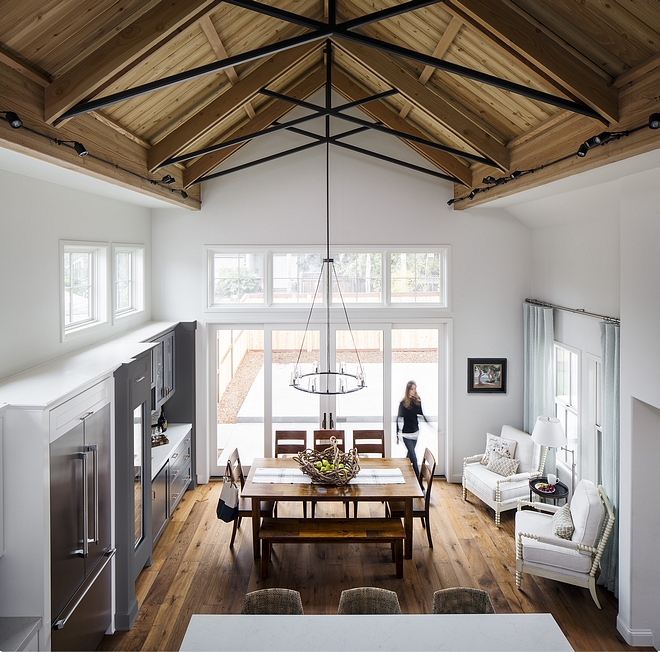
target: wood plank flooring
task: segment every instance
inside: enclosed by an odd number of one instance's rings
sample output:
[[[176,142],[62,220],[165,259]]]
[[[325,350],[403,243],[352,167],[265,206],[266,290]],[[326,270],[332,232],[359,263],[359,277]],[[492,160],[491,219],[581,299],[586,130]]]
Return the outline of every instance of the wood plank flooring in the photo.
[[[389,545],[306,544],[274,546],[269,578],[262,581],[259,564],[252,559],[251,519],[243,519],[233,550],[228,547],[232,526],[217,519],[214,514],[222,484],[215,481],[186,493],[155,548],[152,566],[144,569],[136,582],[140,613],[131,631],[105,636],[98,650],[136,651],[149,650],[178,650],[192,613],[239,613],[244,593],[265,587],[287,587],[300,591],[306,614],[336,614],[341,590],[361,586],[377,586],[397,591],[403,613],[431,613],[433,591],[444,587],[465,586],[487,590],[498,613],[551,612],[575,651],[609,651],[654,649],[628,647],[616,630],[617,602],[613,594],[598,587],[602,610],[595,607],[588,590],[524,574],[522,592],[515,587],[514,511],[504,512],[500,529],[494,525],[493,512],[470,494],[467,502],[462,501],[461,486],[434,479],[431,520],[434,549],[430,549],[419,519],[415,519],[413,560],[405,560],[404,579],[397,579]],[[318,503],[317,516],[343,516],[344,504]],[[384,516],[382,503],[362,503],[361,515]],[[281,505],[281,516],[299,516],[299,505]]]

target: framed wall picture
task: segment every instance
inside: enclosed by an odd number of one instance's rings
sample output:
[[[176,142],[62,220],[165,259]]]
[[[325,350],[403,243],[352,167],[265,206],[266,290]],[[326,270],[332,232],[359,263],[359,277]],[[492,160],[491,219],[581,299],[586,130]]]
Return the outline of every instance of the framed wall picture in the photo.
[[[503,358],[468,358],[467,382],[469,393],[506,393],[507,371],[507,359]]]

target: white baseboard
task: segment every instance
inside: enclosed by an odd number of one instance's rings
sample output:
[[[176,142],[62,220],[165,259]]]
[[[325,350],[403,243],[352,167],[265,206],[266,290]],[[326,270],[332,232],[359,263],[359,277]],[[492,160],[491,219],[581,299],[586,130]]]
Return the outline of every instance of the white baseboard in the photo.
[[[653,631],[646,629],[639,629],[635,630],[631,629],[624,623],[619,615],[617,618],[617,629],[623,637],[628,645],[635,646],[641,646],[654,647],[654,640]]]

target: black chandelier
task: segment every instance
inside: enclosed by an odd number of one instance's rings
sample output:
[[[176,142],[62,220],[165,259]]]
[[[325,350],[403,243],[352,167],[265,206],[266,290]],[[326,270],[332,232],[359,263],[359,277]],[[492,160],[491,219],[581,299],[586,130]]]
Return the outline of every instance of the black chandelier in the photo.
[[[339,281],[334,264],[334,259],[330,257],[330,145],[330,115],[325,116],[326,172],[326,241],[325,256],[322,263],[299,352],[290,381],[290,386],[302,392],[324,395],[335,395],[353,393],[366,387],[366,377],[364,368],[361,362],[348,316]],[[349,373],[344,362],[339,362],[338,369],[332,369],[330,354],[330,310],[332,283],[334,277],[337,286],[346,323],[350,334],[357,360],[357,373]],[[326,286],[326,369],[322,369],[319,361],[313,363],[311,371],[305,372],[301,371],[300,361],[307,337],[309,325],[325,272]],[[327,72],[328,82],[325,88],[325,102],[327,110],[331,108],[330,53],[328,48],[327,57]]]

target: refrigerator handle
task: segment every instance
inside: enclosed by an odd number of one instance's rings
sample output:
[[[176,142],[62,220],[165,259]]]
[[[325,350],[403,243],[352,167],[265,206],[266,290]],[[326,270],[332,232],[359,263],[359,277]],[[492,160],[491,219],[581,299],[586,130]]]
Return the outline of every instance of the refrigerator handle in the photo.
[[[75,553],[85,558],[89,555],[88,538],[88,500],[87,477],[87,452],[77,452],[77,459],[82,460],[82,486],[83,490],[82,494],[83,498],[83,525],[82,548],[81,550],[77,550]]]
[[[72,606],[67,605],[68,608],[66,614],[55,622],[52,626],[53,629],[62,629],[94,583],[101,574],[107,565],[112,559],[116,553],[116,549],[110,549],[105,554],[105,559],[99,567],[93,577],[89,581],[85,590],[78,598]]]
[[[94,512],[93,535],[89,540],[89,543],[99,544],[99,470],[98,445],[88,445],[85,450],[93,453],[93,476],[94,498]]]

